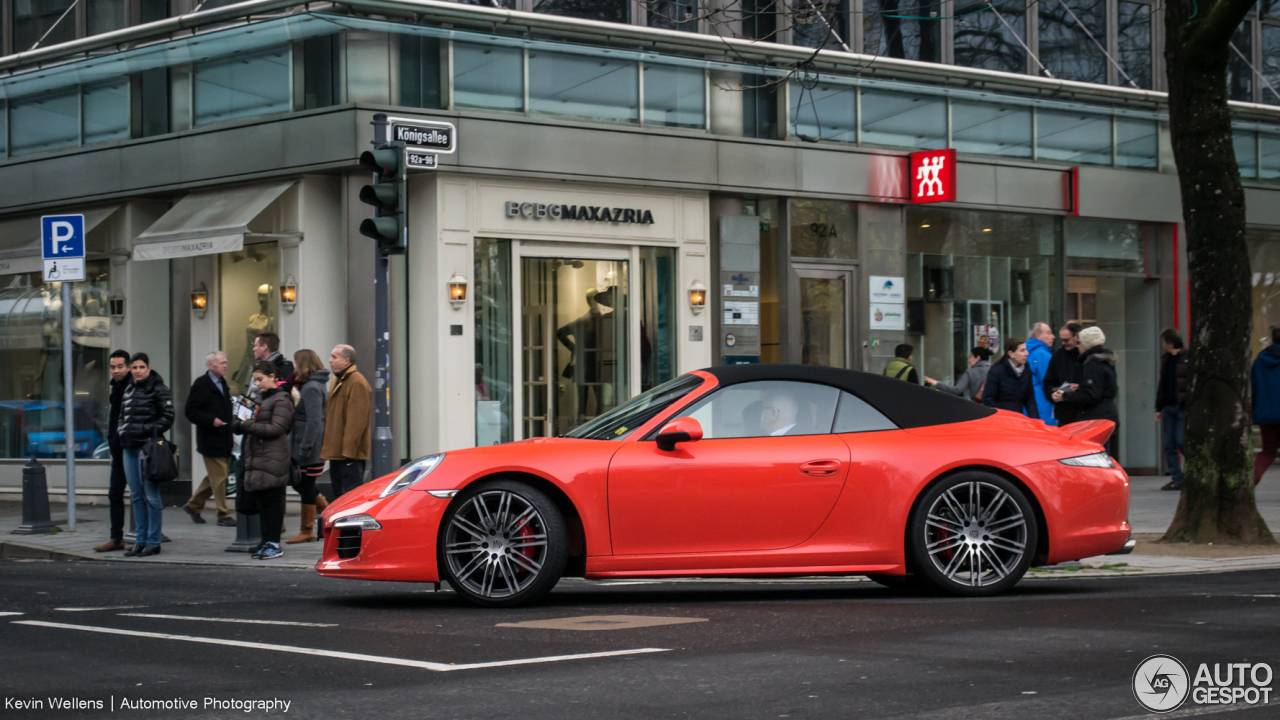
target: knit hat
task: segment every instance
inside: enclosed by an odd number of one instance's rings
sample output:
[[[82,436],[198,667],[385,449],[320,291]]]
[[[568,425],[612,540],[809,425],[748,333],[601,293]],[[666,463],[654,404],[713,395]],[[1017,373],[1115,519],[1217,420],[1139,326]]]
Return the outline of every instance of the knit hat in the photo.
[[[1106,340],[1104,332],[1097,326],[1082,329],[1078,336],[1079,341],[1082,351],[1086,351],[1094,347],[1103,345]]]

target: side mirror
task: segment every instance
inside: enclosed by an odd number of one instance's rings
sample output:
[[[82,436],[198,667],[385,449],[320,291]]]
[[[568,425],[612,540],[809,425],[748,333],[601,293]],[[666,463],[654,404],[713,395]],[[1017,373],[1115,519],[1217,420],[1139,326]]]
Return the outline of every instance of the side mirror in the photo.
[[[700,424],[696,419],[689,417],[681,417],[668,422],[659,432],[656,438],[658,449],[665,451],[673,451],[677,443],[697,441],[703,439],[703,432]]]

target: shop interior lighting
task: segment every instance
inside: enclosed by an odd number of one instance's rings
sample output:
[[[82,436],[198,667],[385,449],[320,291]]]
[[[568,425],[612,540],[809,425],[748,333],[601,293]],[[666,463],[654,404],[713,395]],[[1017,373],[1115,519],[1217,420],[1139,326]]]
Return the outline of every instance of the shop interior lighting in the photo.
[[[292,312],[295,310],[298,294],[296,282],[293,276],[289,273],[280,287],[280,303],[287,311]]]
[[[448,283],[449,301],[455,309],[461,309],[465,304],[467,297],[467,292],[468,280],[456,272],[450,279]]]
[[[198,318],[203,319],[207,313],[208,295],[206,287],[203,282],[199,282],[195,287],[191,293],[191,308]]]

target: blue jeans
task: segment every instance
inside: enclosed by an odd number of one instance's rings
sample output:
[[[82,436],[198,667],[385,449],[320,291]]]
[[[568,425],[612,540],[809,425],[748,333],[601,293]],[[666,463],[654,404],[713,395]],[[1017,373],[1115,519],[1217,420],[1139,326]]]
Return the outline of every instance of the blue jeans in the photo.
[[[1183,480],[1182,468],[1179,453],[1183,448],[1185,437],[1186,411],[1175,406],[1166,406],[1161,411],[1162,418],[1163,444],[1166,462],[1170,472],[1172,481],[1180,484]]]
[[[162,535],[162,503],[159,486],[155,483],[142,480],[141,455],[141,448],[135,449],[126,448],[123,452],[124,468],[130,492],[136,527],[135,531],[137,545],[160,546]]]

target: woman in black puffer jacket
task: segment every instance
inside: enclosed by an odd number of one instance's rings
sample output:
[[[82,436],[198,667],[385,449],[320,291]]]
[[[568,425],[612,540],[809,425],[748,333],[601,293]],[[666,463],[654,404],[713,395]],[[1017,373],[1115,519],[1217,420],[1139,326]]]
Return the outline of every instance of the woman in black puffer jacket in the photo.
[[[262,547],[252,556],[258,559],[272,559],[282,556],[280,541],[285,509],[285,492],[291,478],[289,432],[294,422],[294,404],[289,392],[277,386],[276,365],[264,360],[253,368],[253,382],[262,394],[262,402],[256,409],[252,420],[246,422],[234,417],[231,426],[234,433],[246,435],[241,447],[240,491],[246,493],[246,502],[256,506],[261,516]]]
[[[1117,453],[1115,439],[1118,435],[1120,419],[1115,399],[1119,393],[1115,366],[1116,360],[1114,353],[1104,346],[1106,338],[1101,328],[1091,327],[1080,331],[1079,338],[1082,353],[1079,359],[1080,369],[1080,383],[1071,385],[1066,391],[1055,391],[1052,400],[1069,404],[1077,409],[1076,421],[1103,419],[1113,421],[1116,426],[1104,446],[1114,459]]]
[[[1004,355],[999,362],[990,369],[982,390],[982,400],[985,406],[1022,413],[1033,419],[1039,419],[1038,411],[1034,395],[1034,388],[1031,369],[1026,362],[1028,353],[1024,341],[1014,339],[1007,342]]]
[[[123,452],[123,463],[134,512],[136,541],[134,546],[124,554],[129,557],[160,554],[162,537],[162,502],[158,484],[142,479],[141,451],[148,440],[162,435],[171,428],[175,415],[170,388],[164,385],[160,375],[151,369],[146,353],[136,353],[130,360],[131,378],[122,398],[117,432]]]

